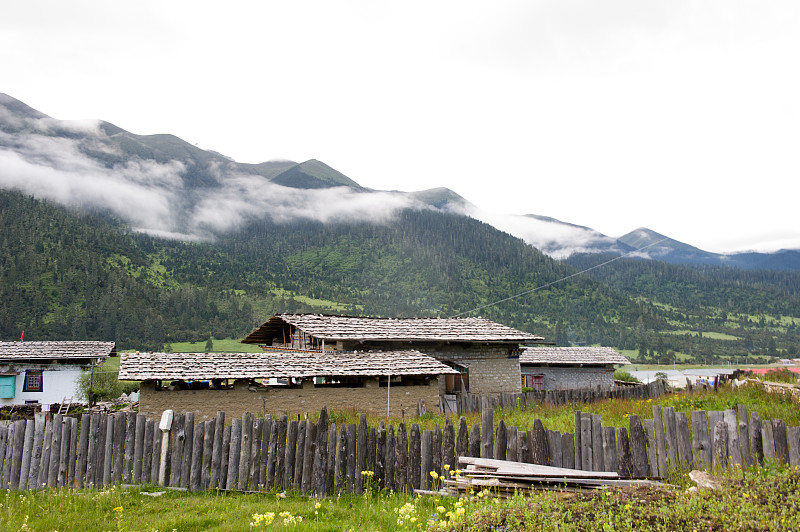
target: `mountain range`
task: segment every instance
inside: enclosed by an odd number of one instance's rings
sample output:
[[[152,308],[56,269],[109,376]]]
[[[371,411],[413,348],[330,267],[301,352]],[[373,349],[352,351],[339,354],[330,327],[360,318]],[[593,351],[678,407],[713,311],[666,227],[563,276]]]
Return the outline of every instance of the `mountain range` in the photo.
[[[0,93],[0,188],[14,189],[62,204],[111,212],[129,224],[133,229],[159,237],[206,241],[215,239],[250,222],[267,217],[274,221],[309,219],[324,222],[362,220],[383,222],[405,208],[428,209],[475,218],[517,237],[553,257],[562,259],[578,253],[598,253],[658,260],[674,264],[715,265],[751,269],[800,270],[800,250],[719,254],[705,251],[641,227],[617,238],[606,236],[593,229],[534,214],[523,216],[484,212],[452,190],[441,188],[413,192],[379,191],[363,187],[339,171],[316,159],[303,162],[280,160],[255,164],[239,163],[215,151],[203,150],[169,134],[136,135],[104,120],[68,121],[56,120],[10,96]]]

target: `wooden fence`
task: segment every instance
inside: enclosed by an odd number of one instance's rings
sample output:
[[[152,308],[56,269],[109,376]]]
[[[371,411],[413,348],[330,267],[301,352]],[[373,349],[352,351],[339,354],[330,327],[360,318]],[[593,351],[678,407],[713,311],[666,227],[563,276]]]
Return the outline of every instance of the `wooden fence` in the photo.
[[[763,420],[740,404],[738,410],[693,412],[690,417],[670,408],[653,407],[653,419],[642,420],[631,414],[628,427],[604,427],[599,416],[575,411],[573,434],[547,430],[537,418],[527,427],[506,426],[504,420],[494,423],[494,410],[483,408],[481,423],[469,426],[462,416],[455,425],[450,419],[433,430],[421,430],[417,423],[369,428],[363,414],[358,424],[338,425],[329,421],[326,408],[317,420],[288,420],[286,416],[258,418],[249,413],[228,423],[222,411],[212,420],[195,423],[192,413],[176,413],[169,431],[160,431],[158,422],[133,413],[83,414],[80,419],[56,415],[51,418],[41,414],[30,420],[19,420],[0,428],[0,467],[3,488],[15,490],[38,489],[46,486],[97,487],[113,484],[159,484],[198,490],[215,489],[253,491],[290,489],[320,495],[363,491],[367,480],[377,487],[407,492],[438,487],[430,471],[442,474],[457,467],[456,456],[492,458],[595,471],[618,471],[622,477],[667,477],[670,471],[759,464],[768,459],[799,466],[800,427],[786,427],[782,420]]]
[[[627,386],[617,386],[610,388],[588,388],[561,390],[536,390],[519,393],[505,393],[486,395],[463,393],[443,402],[445,413],[480,413],[486,405],[493,410],[497,408],[524,409],[528,406],[541,404],[554,405],[561,405],[573,403],[581,403],[586,404],[611,399],[628,399],[633,400],[654,399],[668,393],[667,383],[663,380],[657,380],[645,385]]]

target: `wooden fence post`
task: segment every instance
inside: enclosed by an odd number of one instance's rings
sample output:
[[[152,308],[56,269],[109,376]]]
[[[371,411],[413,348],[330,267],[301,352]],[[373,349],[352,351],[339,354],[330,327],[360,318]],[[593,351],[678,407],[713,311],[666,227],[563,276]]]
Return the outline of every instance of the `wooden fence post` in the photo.
[[[225,427],[225,413],[219,410],[216,415],[215,422],[214,439],[212,453],[212,459],[209,480],[209,487],[212,489],[219,489],[222,460],[222,449]]]
[[[731,409],[723,411],[723,418],[727,425],[728,433],[728,455],[732,463],[739,466],[742,464],[742,459],[738,436],[738,422],[736,418],[736,412]]]
[[[504,420],[501,419],[498,424],[496,430],[494,448],[494,459],[499,460],[506,460],[507,442],[507,432]]]
[[[618,472],[620,477],[627,478],[634,476],[634,472],[632,458],[630,450],[630,444],[627,429],[623,427],[617,428],[619,454],[618,463]]]
[[[360,414],[359,419],[356,436],[356,459],[355,480],[354,491],[357,495],[363,493],[365,479],[364,478],[363,472],[367,470],[367,450],[366,448],[368,436],[368,431],[366,419],[366,414]]]
[[[145,440],[146,416],[143,414],[138,414],[135,419],[135,437],[133,463],[133,468],[131,480],[132,483],[137,484],[141,482],[143,467]]]
[[[420,489],[425,490],[430,490],[430,473],[432,469],[433,454],[432,449],[432,430],[423,430],[422,433],[421,460],[421,469],[419,473],[420,479]],[[485,411],[490,409],[486,408]]]
[[[216,419],[211,419],[204,422],[204,434],[202,450],[202,460],[201,489],[210,489],[210,479],[212,466],[214,442],[216,429],[215,430]]]
[[[321,497],[325,494],[328,457],[328,424],[329,422],[327,408],[323,406],[319,417],[317,430],[316,447],[314,454],[312,478],[313,489],[316,495]]]
[[[483,405],[483,409],[481,415],[482,424],[481,429],[481,458],[494,458],[494,441],[493,441],[495,432],[493,420],[493,410],[486,405]]]
[[[728,446],[728,429],[727,424],[723,421],[717,421],[714,426],[713,432],[714,458],[714,467],[718,467],[723,469],[727,468]]]
[[[290,420],[287,424],[287,435],[285,447],[285,464],[284,475],[282,485],[285,489],[291,489],[294,485],[294,480],[296,460],[296,450],[297,452],[299,420]]]
[[[619,472],[619,466],[616,439],[616,431],[614,427],[602,427],[603,448],[604,458],[603,462],[605,471],[610,472]],[[634,459],[634,469],[636,463]]]
[[[562,455],[562,439],[560,431],[547,430],[547,434],[549,457],[549,466],[563,468]],[[615,450],[615,456],[616,454],[616,448]]]
[[[692,463],[692,446],[691,448],[688,420],[685,412],[676,412],[676,419],[678,454],[679,467],[683,470],[689,470]]]
[[[713,451],[709,434],[706,412],[696,410],[692,412],[692,443],[694,462],[694,468],[708,470],[712,467],[712,455]]]
[[[786,426],[783,420],[777,419],[772,421],[773,427],[773,434],[775,445],[775,460],[782,464],[787,464],[789,458]]]
[[[175,466],[180,468],[180,473],[178,481],[178,486],[186,488],[191,488],[191,469],[193,461],[194,443],[194,433],[195,427],[194,412],[185,412],[183,420],[183,448],[181,452],[181,463]]]
[[[408,474],[410,483],[413,489],[419,489],[421,486],[421,470],[422,466],[421,451],[421,435],[419,425],[415,423],[411,427],[409,435],[409,459],[408,464],[409,470]]]
[[[532,463],[542,465],[547,465],[550,461],[547,446],[547,436],[542,421],[539,419],[535,419],[529,440],[530,440],[530,450]]]
[[[647,440],[644,428],[638,415],[631,415],[629,419],[629,439],[634,475],[637,477],[647,477],[650,473],[650,469],[647,456]],[[604,458],[609,456],[607,454]]]
[[[750,445],[748,421],[749,419],[747,406],[743,404],[739,404],[737,408],[738,410],[738,432],[743,464],[747,466],[753,466],[752,454],[750,450]]]
[[[35,427],[35,421],[32,419],[26,421],[23,442],[23,446],[21,460],[21,466],[19,482],[19,490],[26,490],[28,487],[28,480],[32,456]]]
[[[242,419],[238,418],[232,419],[231,433],[231,437],[229,449],[229,456],[227,473],[226,486],[226,490],[236,490],[237,484],[241,454]]]
[[[658,474],[658,478],[668,478],[667,461],[667,455],[665,431],[662,415],[662,408],[657,405],[652,406],[653,412],[653,421],[654,425]]]
[[[188,484],[189,490],[193,492],[197,492],[201,490],[202,480],[202,473],[201,469],[203,458],[203,447],[205,436],[205,423],[201,422],[192,428],[192,441],[191,462],[189,470],[188,478],[182,478],[182,483]],[[194,421],[191,418],[190,423]]]

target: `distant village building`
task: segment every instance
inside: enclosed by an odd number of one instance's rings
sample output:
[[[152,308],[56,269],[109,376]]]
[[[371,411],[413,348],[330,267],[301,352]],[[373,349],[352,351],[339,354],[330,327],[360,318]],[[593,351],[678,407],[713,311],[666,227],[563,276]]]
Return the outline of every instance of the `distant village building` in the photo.
[[[556,390],[590,388],[600,387],[606,389],[613,387],[615,366],[631,364],[627,359],[611,347],[561,347],[541,346],[524,348],[519,357],[522,386],[538,390]]]
[[[474,394],[517,393],[521,391],[519,358],[522,344],[541,342],[543,337],[514,329],[483,318],[385,318],[342,316],[311,314],[277,314],[249,334],[242,342],[277,349],[288,347],[324,351],[397,351],[414,349],[431,356],[455,370],[459,373],[445,376],[441,393],[455,393],[466,391]]]
[[[373,414],[416,415],[421,401],[429,411],[439,410],[440,378],[458,373],[453,369],[431,357],[414,350],[374,352],[317,352],[286,349],[255,353],[122,353],[119,378],[123,380],[142,380],[138,411],[154,419],[167,409],[183,412],[194,412],[196,420],[212,419],[219,410],[232,417],[240,417],[244,412],[280,414],[299,414],[319,411],[324,405],[333,410],[352,410]]]
[[[81,373],[90,369],[93,364],[98,364],[110,356],[116,356],[115,342],[85,341],[26,341],[24,342],[0,342],[0,406],[32,404],[41,405],[42,410],[48,410],[51,404],[61,403],[78,397],[77,383]]]

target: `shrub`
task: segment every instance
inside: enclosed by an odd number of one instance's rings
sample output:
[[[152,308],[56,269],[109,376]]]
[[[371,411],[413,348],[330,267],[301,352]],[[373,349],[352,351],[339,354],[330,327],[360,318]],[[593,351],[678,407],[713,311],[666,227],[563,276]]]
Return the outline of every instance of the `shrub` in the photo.
[[[91,371],[85,371],[79,376],[77,387],[80,399],[89,403],[93,403],[97,401],[109,401],[118,398],[124,393],[129,393],[138,389],[140,384],[138,381],[122,381],[118,380],[118,371],[104,370],[103,364],[95,368],[94,378],[91,377]],[[90,381],[93,383],[90,391]]]
[[[614,374],[614,379],[619,381],[639,383],[640,380],[627,371],[621,369],[617,369]]]

